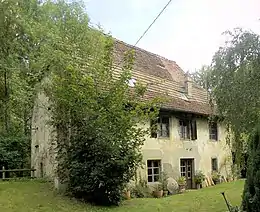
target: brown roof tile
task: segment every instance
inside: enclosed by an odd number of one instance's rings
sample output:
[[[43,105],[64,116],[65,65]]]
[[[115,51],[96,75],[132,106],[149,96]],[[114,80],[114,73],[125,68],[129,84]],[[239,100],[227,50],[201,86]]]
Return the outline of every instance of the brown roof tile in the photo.
[[[182,111],[191,113],[202,114],[208,115],[214,113],[212,108],[208,101],[207,97],[207,93],[204,89],[200,88],[194,84],[194,89],[192,93],[192,96],[188,98],[188,101],[181,98],[182,93],[188,79],[186,74],[175,62],[162,57],[144,50],[137,47],[134,47],[121,41],[115,40],[114,57],[114,62],[116,66],[122,66],[123,62],[124,54],[129,50],[134,49],[135,53],[135,59],[134,63],[133,72],[141,73],[149,78],[152,76],[161,79],[166,80],[168,84],[173,85],[167,87],[162,90],[162,86],[158,85],[158,90],[160,90],[160,93],[155,91],[152,88],[147,91],[144,96],[144,100],[148,100],[162,94],[165,95],[165,93],[174,93],[170,92],[174,85],[175,89],[177,83],[177,92],[171,95],[166,96],[170,100],[163,104],[162,108],[166,109]]]

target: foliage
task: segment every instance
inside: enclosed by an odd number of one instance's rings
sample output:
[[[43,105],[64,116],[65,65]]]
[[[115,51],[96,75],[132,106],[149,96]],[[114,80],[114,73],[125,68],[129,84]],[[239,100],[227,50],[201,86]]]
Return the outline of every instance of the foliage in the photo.
[[[248,136],[260,118],[258,109],[260,105],[258,89],[260,85],[260,36],[250,31],[245,31],[239,28],[224,33],[228,38],[224,46],[220,47],[218,51],[214,55],[211,66],[205,67],[193,74],[195,80],[205,88],[205,84],[210,93],[212,103],[216,103],[217,105],[218,116],[223,117],[229,134],[227,138],[230,143],[235,154],[235,162],[238,166],[238,169],[242,169],[244,165],[244,159],[242,156],[247,150]]]
[[[126,83],[131,77],[131,69],[133,62],[133,53],[129,52],[121,68],[120,78],[115,81],[112,77],[112,62],[113,41],[110,36],[104,36],[103,32],[89,27],[89,20],[82,3],[73,2],[69,3],[63,0],[53,1],[41,1],[33,0],[19,1],[11,0],[1,2],[0,7],[0,67],[0,135],[6,136],[1,141],[4,147],[1,153],[12,157],[15,152],[4,152],[7,148],[4,140],[15,135],[30,136],[30,125],[32,116],[34,100],[39,88],[43,83],[47,87],[45,91],[51,101],[51,111],[53,115],[53,124],[58,130],[58,156],[59,164],[58,171],[60,179],[69,183],[70,190],[74,195],[83,197],[90,196],[96,200],[104,200],[108,203],[118,203],[120,191],[133,175],[141,162],[140,148],[148,130],[141,128],[138,124],[155,117],[157,112],[157,107],[154,101],[147,103],[140,101],[147,88],[139,83],[131,91]]]
[[[201,183],[205,180],[205,176],[202,171],[198,170],[199,171],[196,171],[194,178],[196,184],[203,184]]]
[[[151,191],[147,183],[147,181],[140,178],[139,181],[136,181],[135,184],[134,188],[133,186],[132,193],[133,197],[138,198],[144,198],[151,197]]]
[[[50,31],[51,27],[48,27],[49,22],[46,18],[46,4],[40,1],[34,0],[17,1],[15,0],[2,0],[0,6],[0,92],[0,134],[2,137],[0,146],[6,146],[5,140],[15,140],[20,146],[24,144],[26,151],[27,159],[24,165],[28,165],[29,160],[30,148],[26,148],[30,145],[31,125],[34,102],[39,82],[49,73],[49,68],[53,58],[53,55],[49,53],[55,53],[54,39],[56,34]],[[15,148],[11,151],[8,146],[8,151],[4,153],[12,155],[17,149]],[[17,161],[15,169],[22,165]],[[14,163],[9,156],[10,161],[4,163]],[[14,145],[12,141],[10,145]]]
[[[260,146],[260,126],[258,125],[256,129],[252,133],[250,137],[249,153],[249,157],[247,173],[247,178],[245,184],[243,195],[243,207],[245,211],[250,212],[255,212],[260,210],[260,204],[259,206],[260,198]]]
[[[162,185],[162,189],[165,191],[169,190],[168,189],[167,187],[168,181],[167,182],[168,177],[166,173],[165,172],[161,172],[159,180],[160,184]]]
[[[132,191],[133,187],[133,186],[130,182],[128,183],[127,183],[125,187],[125,191]]]
[[[153,185],[154,189],[154,191],[162,191],[163,189],[163,188],[162,184],[158,182],[159,183],[156,183]]]
[[[223,47],[222,47],[215,53],[211,67],[208,69],[209,73],[201,72],[196,75],[203,75],[199,78],[205,83],[205,79],[209,78],[211,89],[212,98],[217,105],[218,115],[223,117],[228,129],[230,135],[228,137],[233,151],[235,155],[235,165],[231,168],[236,176],[239,171],[244,168],[245,160],[244,154],[248,151],[248,137],[253,129],[259,121],[260,96],[259,92],[260,82],[260,36],[250,31],[245,31],[241,29],[236,29],[233,31],[228,31],[225,33],[229,38]],[[244,196],[251,193],[245,190]],[[250,149],[249,154],[251,151],[254,156],[256,156]],[[254,157],[249,155],[250,158]]]
[[[58,157],[59,164],[58,169],[58,174],[61,181],[68,184],[68,190],[73,196],[104,205],[119,204],[122,190],[135,174],[142,161],[141,147],[149,130],[143,127],[145,123],[156,116],[158,112],[157,105],[158,101],[154,100],[146,102],[141,101],[142,96],[146,90],[145,86],[138,84],[133,88],[128,87],[128,82],[131,78],[131,72],[134,59],[134,52],[127,52],[118,79],[113,77],[113,39],[99,31],[92,29],[88,26],[88,18],[82,6],[75,3],[70,5],[63,2],[53,3],[48,2],[46,6],[50,12],[49,17],[55,15],[55,24],[49,24],[50,31],[55,33],[55,53],[51,53],[55,62],[50,65],[51,73],[49,80],[46,80],[45,91],[51,101],[52,123],[57,129]]]
[[[228,124],[234,134],[233,139],[232,146],[237,153],[240,153],[236,155],[236,160],[240,160],[242,151],[243,153],[246,149],[247,135],[256,124],[259,117],[259,113],[257,109],[259,106],[259,94],[257,88],[259,87],[260,77],[259,71],[260,65],[260,37],[252,32],[244,31],[240,29],[237,29],[233,32],[227,32],[230,37],[231,35],[231,40],[227,42],[225,47],[220,48],[213,58],[213,70],[211,76],[211,80],[214,87],[214,98],[218,106],[218,110],[225,118],[226,123]]]
[[[231,212],[243,212],[243,210],[241,210],[241,208],[237,206],[231,206],[230,208]]]
[[[45,38],[45,28],[42,22],[39,2],[35,0],[17,1],[11,0],[9,1],[2,1],[0,5],[0,25],[1,29],[0,36],[0,101],[0,134],[5,135],[14,135],[18,133],[22,133],[27,136],[30,135],[30,123],[35,92],[36,85],[42,78],[42,74],[45,70],[43,63],[46,58],[43,51],[40,47],[40,40]]]
[[[220,182],[220,178],[221,176],[219,172],[215,171],[213,171],[211,177],[212,175],[212,181],[213,179],[214,183],[219,183]]]
[[[211,92],[212,87],[211,80],[211,74],[212,70],[211,66],[209,66],[204,65],[201,69],[196,71],[192,73],[190,73],[190,75],[194,82],[198,85],[205,89],[209,92]]]
[[[182,177],[179,177],[177,181],[179,185],[186,185],[186,177],[184,176],[180,176]]]
[[[6,137],[8,136],[0,136],[0,167],[1,169],[3,165],[6,169],[15,169],[24,168],[28,163],[30,156],[30,150],[29,141],[28,143],[29,138],[27,137],[18,136],[16,137],[12,136]]]

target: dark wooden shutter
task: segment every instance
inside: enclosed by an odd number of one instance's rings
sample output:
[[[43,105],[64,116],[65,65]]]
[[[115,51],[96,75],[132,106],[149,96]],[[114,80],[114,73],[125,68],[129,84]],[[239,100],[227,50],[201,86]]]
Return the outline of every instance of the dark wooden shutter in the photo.
[[[151,128],[151,138],[157,138],[157,133],[158,125],[158,121],[156,120],[151,120],[150,124],[151,122],[150,130]]]
[[[196,120],[192,120],[191,123],[191,138],[192,140],[196,140],[197,138],[197,131]]]
[[[216,122],[216,141],[218,141],[218,124]]]

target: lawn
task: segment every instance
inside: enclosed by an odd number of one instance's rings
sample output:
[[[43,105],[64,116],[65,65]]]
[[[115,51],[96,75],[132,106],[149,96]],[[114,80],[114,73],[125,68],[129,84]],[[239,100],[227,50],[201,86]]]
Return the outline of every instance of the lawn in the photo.
[[[134,199],[124,202],[121,207],[106,208],[91,206],[54,194],[51,189],[50,185],[46,183],[36,181],[14,182],[0,182],[0,211],[7,212],[84,212],[100,212],[104,211],[109,212],[185,212],[195,211],[204,212],[222,212],[227,211],[227,209],[220,192],[225,191],[228,199],[232,205],[239,205],[244,183],[243,179],[238,181],[229,183],[225,183],[212,187],[206,188],[199,190],[187,191],[186,193],[167,197],[160,199],[148,198],[150,199]]]

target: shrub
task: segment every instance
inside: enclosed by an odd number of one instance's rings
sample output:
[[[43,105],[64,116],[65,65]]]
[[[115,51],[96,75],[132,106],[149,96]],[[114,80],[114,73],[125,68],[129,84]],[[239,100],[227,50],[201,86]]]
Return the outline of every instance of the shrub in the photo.
[[[84,73],[78,69],[78,65],[66,67],[62,72],[54,73],[50,94],[52,102],[53,124],[57,127],[58,139],[57,143],[58,147],[58,159],[59,163],[58,172],[61,181],[68,183],[68,192],[75,197],[101,205],[118,205],[121,200],[123,191],[127,183],[131,180],[142,163],[142,157],[141,148],[149,129],[144,128],[144,123],[146,123],[152,118],[157,115],[158,110],[154,100],[145,102],[139,101],[143,93],[139,93],[142,86],[137,85],[131,90],[127,83],[131,77],[129,68],[134,56],[129,54],[125,63],[126,63],[118,80],[112,78],[112,67],[108,67],[104,65],[93,67],[89,69]],[[101,64],[111,64],[113,43],[110,38],[104,38],[104,53],[99,48],[101,58],[97,58],[93,61],[96,65]],[[142,188],[138,187],[138,191]]]
[[[220,178],[221,176],[217,171],[213,171],[212,174],[212,179],[215,184],[218,184],[220,182]]]
[[[165,172],[161,172],[160,178],[159,181],[161,183],[162,187],[163,190],[166,191],[168,190],[167,185],[168,183],[167,178],[168,178],[166,173]]]
[[[186,177],[182,176],[180,177],[179,177],[177,181],[178,183],[178,185],[186,185]]]
[[[205,176],[202,171],[197,171],[194,178],[196,184],[203,184],[201,183],[205,180]]]
[[[243,209],[248,212],[256,212],[260,211],[260,203],[259,205],[260,199],[260,126],[258,126],[255,131],[251,134],[249,142],[250,142],[249,149],[249,159],[248,163],[247,176],[244,188],[242,206],[243,204]]]
[[[3,165],[7,169],[17,169],[22,168],[28,164],[29,164],[30,158],[30,140],[28,137],[24,136],[0,136],[0,167],[1,169]]]
[[[147,182],[147,181],[141,179],[137,182],[136,183],[134,187],[133,186],[132,193],[133,197],[138,198],[144,198],[151,197],[151,190],[148,185]]]
[[[143,126],[157,116],[159,107],[157,99],[151,99],[144,102],[142,100],[147,87],[138,82],[131,88],[128,83],[132,78],[132,70],[134,62],[134,51],[129,50],[114,62],[114,41],[110,36],[89,27],[88,18],[84,8],[79,4],[69,4],[63,3],[56,5],[48,1],[56,11],[60,11],[55,20],[52,31],[55,32],[56,44],[55,48],[59,53],[51,65],[51,75],[45,85],[45,92],[49,99],[52,116],[52,124],[57,130],[57,145],[58,175],[60,182],[68,184],[68,192],[75,197],[101,205],[119,205],[122,196],[122,192],[127,184],[132,178],[142,163],[142,157],[141,148],[149,130]],[[64,32],[68,38],[64,41]],[[115,65],[121,70],[115,70]]]

